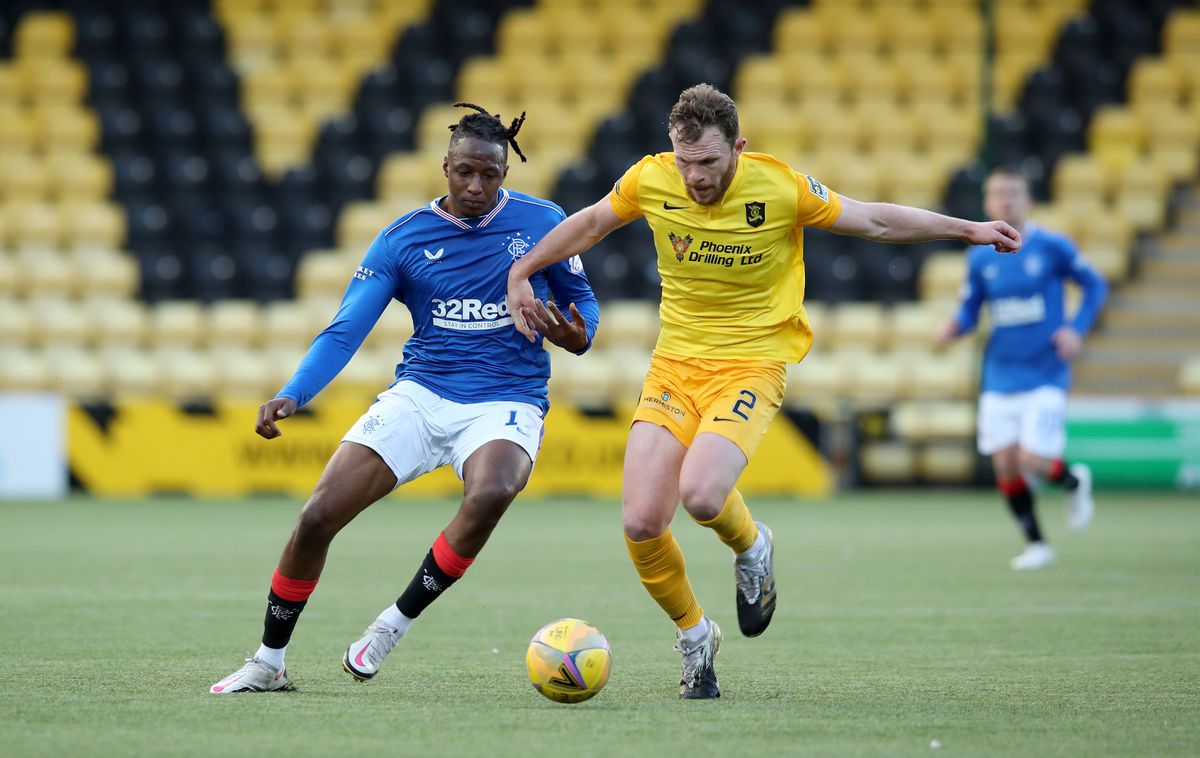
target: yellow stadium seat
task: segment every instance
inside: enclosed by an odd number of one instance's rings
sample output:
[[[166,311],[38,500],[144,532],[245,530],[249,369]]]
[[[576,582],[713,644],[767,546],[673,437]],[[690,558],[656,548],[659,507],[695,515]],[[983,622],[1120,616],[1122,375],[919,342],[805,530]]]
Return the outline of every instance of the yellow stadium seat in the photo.
[[[952,253],[937,253],[926,259],[921,268],[919,276],[919,289],[921,298],[926,300],[952,298],[959,290],[965,278],[966,272],[965,255],[959,251]]]
[[[967,400],[973,397],[977,388],[978,362],[973,352],[960,350],[955,352],[921,355],[909,363],[910,376],[909,397],[920,399],[937,400]]]
[[[746,58],[738,67],[734,75],[733,94],[739,105],[739,111],[752,99],[776,103],[780,93],[784,91],[789,81],[789,77],[780,64],[779,60],[769,55],[757,55]]]
[[[13,102],[0,102],[0,153],[25,153],[32,152],[39,143],[38,124],[29,109],[18,107]]]
[[[1144,58],[1135,62],[1127,82],[1127,88],[1131,102],[1150,103],[1171,107],[1178,105],[1182,98],[1185,82],[1176,66],[1164,59]]]
[[[1174,147],[1161,147],[1152,145],[1149,155],[1151,162],[1174,181],[1191,181],[1197,174],[1198,163],[1196,150],[1188,148]]]
[[[58,207],[47,203],[21,203],[9,203],[7,210],[9,237],[15,247],[52,248],[59,246],[64,240],[64,230]]]
[[[390,205],[374,201],[357,201],[346,205],[338,220],[335,236],[339,248],[351,248],[365,250],[380,232],[390,226],[397,216],[394,209]]]
[[[496,49],[502,54],[516,50],[546,50],[551,49],[547,39],[548,35],[545,26],[545,18],[535,9],[518,8],[504,14],[500,21],[496,33]]]
[[[294,6],[290,3],[279,8],[274,16],[277,27],[277,38],[281,56],[296,61],[311,60],[328,60],[327,52],[333,47],[332,30],[327,18],[306,8]]]
[[[916,457],[914,447],[904,442],[894,441],[865,443],[860,449],[859,458],[861,473],[869,482],[884,484],[899,484],[912,482],[916,474]]]
[[[242,99],[247,108],[253,110],[288,107],[294,100],[293,80],[288,70],[281,65],[259,68],[243,77],[241,83]]]
[[[787,368],[787,383],[784,399],[784,406],[790,409],[812,409],[829,410],[831,405],[836,405],[836,397],[842,390],[848,378],[844,372],[844,366],[829,354],[811,354],[798,364],[789,364]]]
[[[921,49],[910,52],[903,52],[895,58],[895,66],[900,94],[909,102],[917,106],[927,103],[941,105],[949,99],[957,99],[958,94],[955,89],[958,81],[946,67],[943,60]]]
[[[140,272],[137,260],[130,255],[102,248],[93,249],[79,248],[70,258],[70,264],[77,273],[77,287],[81,294],[91,297],[111,297],[128,298],[135,297],[138,291],[140,282]]]
[[[50,381],[50,386],[62,393],[78,399],[97,399],[104,396],[106,390],[101,364],[91,351],[70,347],[59,348],[55,347],[44,352]]]
[[[393,302],[388,307],[368,336],[365,343],[369,347],[390,351],[392,355],[399,356],[402,346],[413,335],[413,327],[412,318],[407,309],[401,303]]]
[[[945,321],[952,317],[953,313],[937,304],[921,302],[909,302],[894,304],[888,317],[890,336],[890,343],[893,349],[905,350],[916,349],[932,349],[937,329]]]
[[[789,9],[781,12],[776,21],[773,34],[774,40],[773,49],[778,51],[795,50],[823,51],[828,47],[826,27],[819,18],[806,9]]]
[[[1165,224],[1166,216],[1166,198],[1130,193],[1125,193],[1117,197],[1117,210],[1138,230],[1148,232],[1160,231]]]
[[[322,298],[340,298],[352,276],[354,270],[347,270],[345,262],[340,256],[329,253],[310,252],[301,259],[296,274],[296,286],[298,296],[305,299],[315,297]],[[330,311],[325,319],[332,317],[334,311]]]
[[[1194,356],[1190,358],[1181,366],[1178,378],[1178,386],[1180,391],[1186,395],[1200,395],[1200,356]]]
[[[160,367],[149,352],[139,349],[119,345],[111,347],[101,347],[96,353],[103,379],[103,385],[107,392],[119,399],[147,397],[155,395],[160,391],[163,381]]]
[[[275,383],[266,363],[266,356],[261,352],[241,346],[214,345],[208,356],[214,372],[215,388],[222,399],[239,399],[247,401],[261,400],[272,396],[279,388]]]
[[[18,271],[18,266],[15,260],[10,256],[0,252],[0,303],[15,297],[19,290]],[[3,342],[3,333],[0,331],[0,342]]]
[[[602,350],[589,352],[586,362],[560,348],[548,346],[551,358],[551,372],[550,389],[553,394],[577,407],[588,408],[603,408],[609,406],[614,399],[616,370],[610,355]]]
[[[200,304],[194,301],[169,301],[159,303],[150,310],[150,339],[153,344],[163,349],[189,348],[200,343],[206,327],[204,313]]]
[[[183,402],[209,399],[219,387],[217,371],[214,363],[206,353],[185,348],[172,347],[156,351],[154,356],[161,378],[161,389],[169,398]]]
[[[257,345],[260,341],[261,312],[257,303],[245,300],[222,300],[214,303],[208,310],[203,338],[206,343],[213,346],[243,347]]]
[[[1116,213],[1107,213],[1089,219],[1083,227],[1078,229],[1060,229],[1060,231],[1069,231],[1075,238],[1076,243],[1085,251],[1101,247],[1114,247],[1122,249],[1129,249],[1133,241],[1134,229],[1127,219]],[[1129,187],[1138,187],[1135,182]],[[1131,164],[1133,168],[1140,164]]]
[[[37,391],[49,389],[52,384],[48,366],[40,351],[26,350],[4,350],[0,357],[0,387],[12,391]]]
[[[13,48],[18,58],[64,58],[68,56],[74,43],[75,31],[74,23],[69,13],[46,11],[34,11],[21,16],[14,33]]]
[[[890,353],[870,354],[869,359],[851,364],[856,367],[847,372],[849,379],[844,389],[849,397],[861,405],[869,407],[886,407],[898,398],[907,394],[910,375],[905,362]],[[838,352],[837,356],[841,359],[842,354]]]
[[[1200,49],[1200,10],[1183,8],[1177,8],[1172,12],[1165,25],[1163,31],[1164,46],[1168,53],[1173,53],[1177,51],[1190,51],[1194,53]]]
[[[32,343],[34,331],[33,315],[27,301],[6,297],[0,299],[0,345],[11,346],[18,346]],[[5,256],[0,258],[0,264],[10,259]],[[0,273],[4,266],[0,265]]]
[[[84,107],[72,105],[48,105],[34,110],[38,126],[40,143],[46,153],[61,152],[89,152],[98,148],[100,140],[100,129],[99,122],[94,112]]]
[[[898,437],[915,441],[921,441],[970,438],[975,432],[975,405],[970,401],[922,400],[900,403],[893,408],[891,419],[892,430]]]
[[[1130,254],[1128,247],[1103,244],[1098,244],[1082,249],[1086,260],[1110,282],[1121,282],[1127,279],[1129,274]]]
[[[0,153],[0,199],[21,201],[45,201],[50,194],[51,180],[45,163],[36,156],[28,153]]]
[[[944,3],[939,3],[932,6],[930,16],[931,22],[937,36],[937,46],[947,53],[957,51],[969,51],[972,55],[977,56],[982,44],[982,22],[978,10]]]
[[[12,63],[0,62],[0,103],[9,104],[10,107],[17,105],[25,98],[23,80],[20,73]]]
[[[957,444],[935,444],[927,446],[918,453],[918,473],[925,481],[937,483],[948,483],[963,484],[971,481],[974,475],[977,457],[973,447],[965,443]]]
[[[70,221],[62,231],[63,244],[75,246],[94,246],[112,248],[122,247],[126,240],[126,217],[124,209],[116,203],[102,200],[89,200],[74,202],[63,202],[58,206],[63,218]]]
[[[1131,193],[1159,197],[1164,197],[1170,187],[1170,178],[1151,160],[1147,158],[1142,158],[1123,167],[1113,178],[1114,187],[1118,194]],[[1131,241],[1128,237],[1121,236],[1121,244],[1127,244]],[[1114,221],[1119,221],[1119,217],[1110,217]]]
[[[1143,110],[1138,113],[1138,121],[1145,135],[1146,143],[1151,150],[1166,149],[1197,150],[1200,146],[1200,122],[1195,118],[1196,114],[1177,108],[1172,107],[1149,110]]]
[[[894,57],[910,54],[930,54],[936,47],[938,35],[928,15],[922,11],[911,8],[898,8],[893,5],[884,5],[876,7],[881,21],[881,30],[884,44]]]
[[[35,104],[52,104],[68,106],[75,106],[81,103],[86,95],[88,84],[88,75],[84,65],[68,60],[52,60],[39,59],[21,61],[17,67],[26,99]]]
[[[888,340],[888,317],[880,303],[845,303],[832,312],[831,325],[832,341],[839,349],[852,348],[876,350],[883,346]]]
[[[117,346],[136,347],[146,343],[150,326],[149,316],[146,309],[140,302],[131,299],[107,298],[99,298],[83,302],[83,308],[86,318],[94,325],[96,345],[103,347],[113,347]]]
[[[113,189],[113,170],[110,162],[94,154],[56,152],[46,156],[45,163],[50,183],[52,194],[61,200],[101,200],[109,197]]]
[[[1142,132],[1141,125],[1133,112],[1121,106],[1104,106],[1093,117],[1089,131],[1089,147],[1096,158],[1110,168],[1120,167],[1136,159],[1142,151]]]
[[[228,22],[224,25],[229,56],[232,66],[243,75],[275,64],[280,56],[278,35],[279,31],[273,19],[265,14],[250,14],[237,17],[236,22]]]
[[[30,308],[33,318],[33,342],[43,346],[82,346],[90,343],[95,333],[95,326],[79,303],[75,301],[59,297],[44,297],[30,301]]]
[[[616,347],[648,349],[654,345],[660,327],[658,310],[651,302],[639,300],[617,300],[606,303],[602,310],[602,326],[596,334],[596,341],[599,347]]]
[[[1102,196],[1108,192],[1108,173],[1104,166],[1087,154],[1070,154],[1060,159],[1055,170],[1053,181],[1053,189],[1055,196],[1061,198],[1070,195],[1084,194],[1094,196]]]
[[[306,304],[299,301],[288,300],[271,302],[262,307],[261,339],[262,345],[297,347],[307,348],[316,334],[310,327]]]
[[[849,153],[857,153],[861,142],[861,123],[853,112],[832,104],[828,104],[822,107],[813,104],[804,107],[804,117],[809,123],[808,133],[813,143],[819,152],[826,153],[842,152]]]

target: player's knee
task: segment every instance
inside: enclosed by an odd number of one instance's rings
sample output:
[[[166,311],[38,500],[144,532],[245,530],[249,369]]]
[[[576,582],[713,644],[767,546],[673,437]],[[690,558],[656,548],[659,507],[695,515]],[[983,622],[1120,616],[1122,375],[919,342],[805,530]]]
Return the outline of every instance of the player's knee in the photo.
[[[472,487],[465,495],[461,509],[464,525],[471,531],[482,529],[489,531],[496,525],[508,506],[516,497],[524,486],[520,483],[515,481],[497,480]]]
[[[326,542],[330,542],[340,529],[340,521],[334,516],[333,509],[320,499],[314,498],[307,503],[301,513],[296,529],[297,540],[303,544]]]
[[[717,517],[721,511],[728,493],[723,487],[717,486],[710,482],[698,481],[680,483],[680,497],[685,509],[695,519],[706,521]]]
[[[637,542],[653,539],[663,534],[669,525],[669,520],[655,514],[632,511],[627,509],[623,515],[623,529],[626,536],[631,540]]]

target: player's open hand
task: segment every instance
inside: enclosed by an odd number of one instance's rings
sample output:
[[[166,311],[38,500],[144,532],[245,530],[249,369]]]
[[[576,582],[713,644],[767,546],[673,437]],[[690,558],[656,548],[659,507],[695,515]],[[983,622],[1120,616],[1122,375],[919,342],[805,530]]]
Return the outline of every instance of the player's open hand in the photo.
[[[289,398],[281,398],[277,397],[260,406],[255,430],[257,434],[267,439],[279,438],[282,434],[277,425],[276,422],[295,413],[297,406],[296,402]]]
[[[587,345],[586,321],[573,302],[569,306],[571,320],[567,319],[553,301],[544,303],[535,298],[535,307],[525,313],[526,321],[531,324],[550,342],[572,352],[582,351]]]
[[[970,244],[991,246],[999,253],[1011,254],[1017,252],[1022,246],[1021,235],[1017,230],[1007,223],[1001,220],[973,223],[968,227],[964,241]]]
[[[1082,350],[1082,337],[1076,330],[1068,326],[1062,326],[1052,334],[1051,340],[1056,347],[1059,358],[1068,362],[1074,360]]]
[[[531,284],[527,278],[514,279],[509,277],[506,298],[509,313],[517,330],[531,342],[536,340],[537,330],[529,321],[527,315],[536,309],[536,301]]]

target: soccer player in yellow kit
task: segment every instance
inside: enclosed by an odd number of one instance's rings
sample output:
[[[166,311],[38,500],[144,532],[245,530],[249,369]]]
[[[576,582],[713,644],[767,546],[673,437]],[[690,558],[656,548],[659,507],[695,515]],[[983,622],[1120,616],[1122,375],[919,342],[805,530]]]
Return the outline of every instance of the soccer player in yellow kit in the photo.
[[[517,328],[532,340],[545,315],[529,284],[529,277],[544,267],[588,250],[608,233],[642,216],[652,228],[662,282],[661,331],[629,434],[623,473],[622,516],[628,551],[646,589],[677,626],[677,648],[683,656],[680,698],[703,699],[720,697],[713,661],[722,638],[718,625],[706,617],[687,578],[683,555],[669,528],[679,502],[696,522],[713,530],[735,554],[736,603],[741,631],[748,637],[763,633],[774,614],[776,595],[771,531],[753,518],[735,485],[783,400],[787,363],[803,359],[813,338],[804,309],[803,227],[816,226],[843,234],[900,244],[950,238],[1010,253],[1020,249],[1020,235],[1004,221],[977,223],[899,205],[859,202],[836,194],[816,180],[765,154],[745,152],[733,100],[707,83],[686,89],[672,109],[667,127],[674,151],[645,157],[625,173],[607,197],[569,217],[510,268],[507,302]]]

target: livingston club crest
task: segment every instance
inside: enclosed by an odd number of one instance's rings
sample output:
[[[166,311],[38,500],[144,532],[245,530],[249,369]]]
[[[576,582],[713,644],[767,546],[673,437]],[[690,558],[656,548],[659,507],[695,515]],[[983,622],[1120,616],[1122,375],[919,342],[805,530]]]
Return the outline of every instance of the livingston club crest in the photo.
[[[761,226],[765,221],[765,202],[749,202],[745,204],[746,220],[749,226],[754,227]]]
[[[694,238],[690,234],[682,237],[678,236],[673,232],[669,230],[668,236],[675,253],[678,262],[682,262],[686,253]]]

